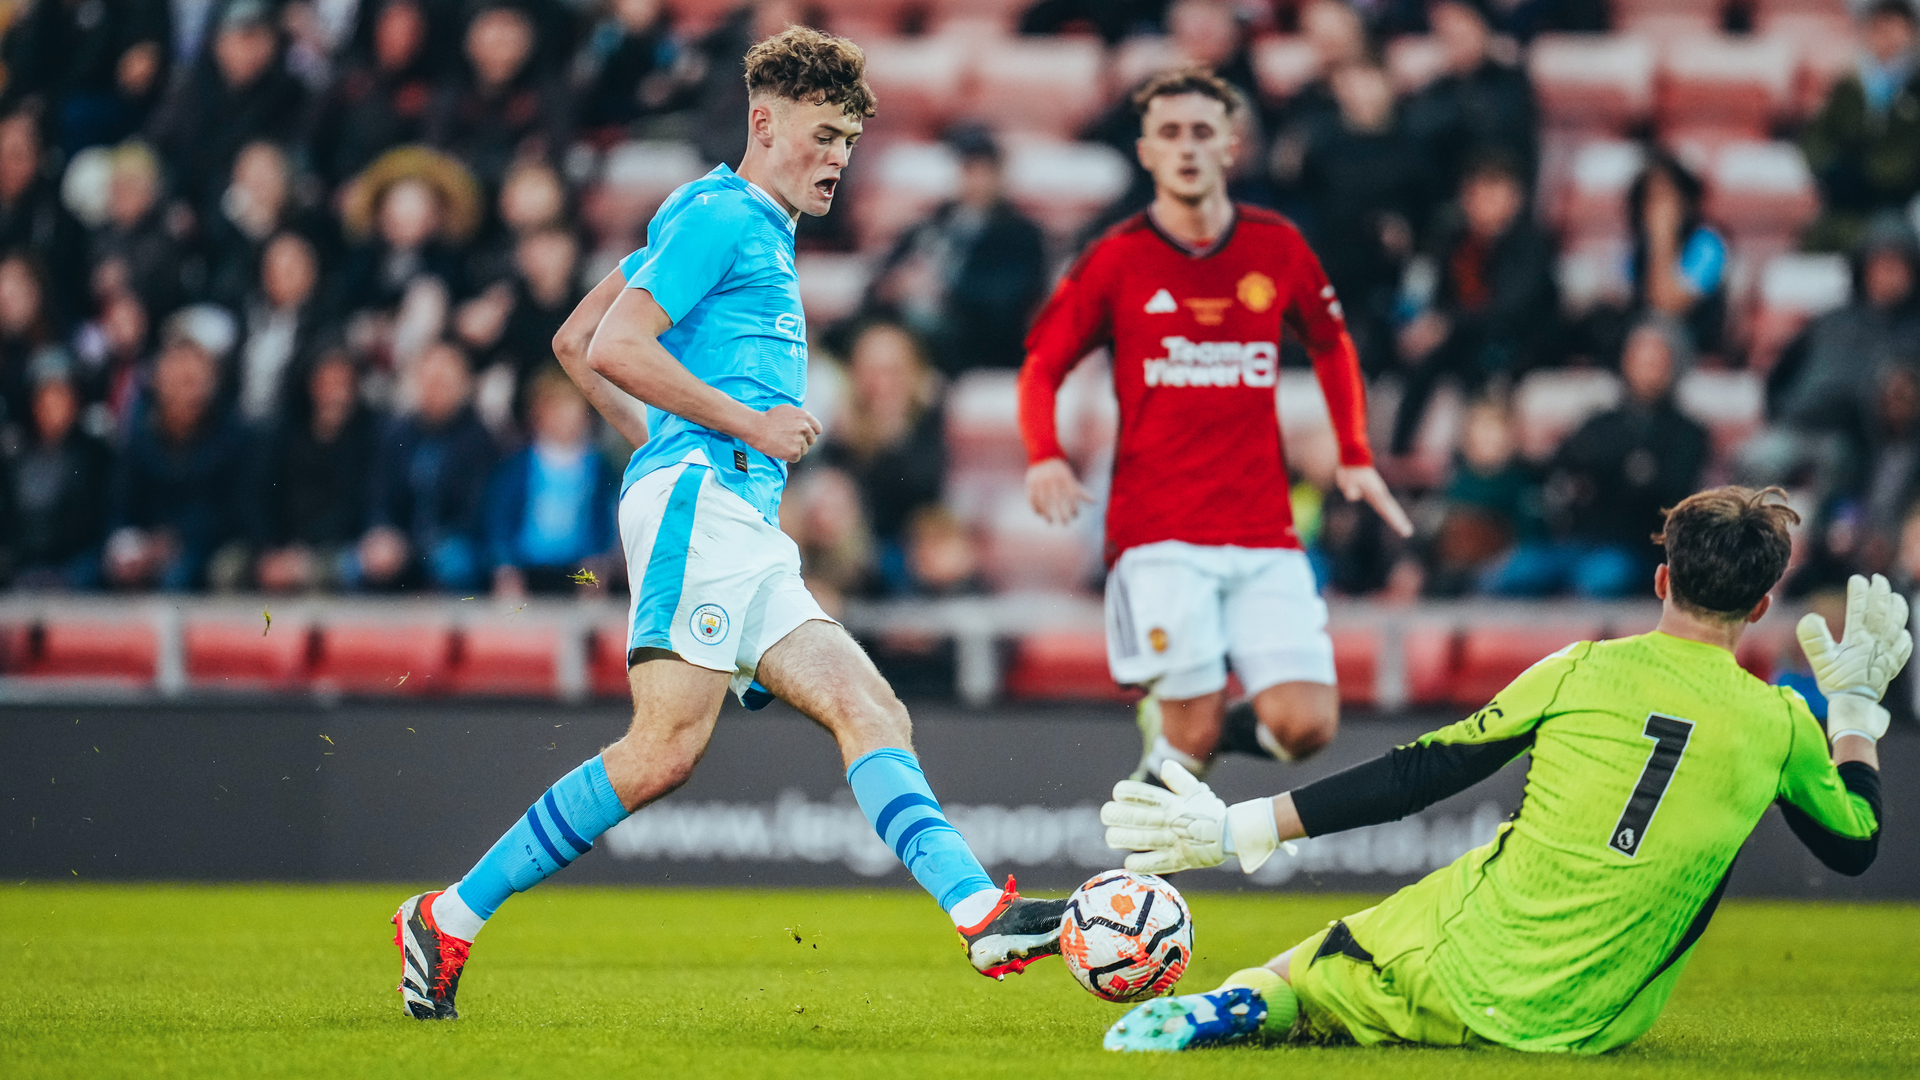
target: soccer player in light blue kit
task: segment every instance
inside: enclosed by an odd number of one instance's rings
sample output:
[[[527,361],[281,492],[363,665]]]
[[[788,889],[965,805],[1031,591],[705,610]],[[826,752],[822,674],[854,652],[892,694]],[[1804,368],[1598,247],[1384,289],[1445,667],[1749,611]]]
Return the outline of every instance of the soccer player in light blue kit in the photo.
[[[561,870],[630,813],[684,784],[705,749],[729,687],[752,709],[778,697],[825,727],[838,741],[855,798],[881,837],[951,917],[977,971],[999,978],[1055,952],[1065,901],[1018,897],[1012,881],[998,890],[940,808],[912,752],[908,713],[852,637],[823,612],[801,581],[797,546],[776,527],[787,470],[820,436],[820,422],[801,407],[806,380],[807,340],[794,260],[794,228],[799,214],[825,215],[864,119],[876,111],[859,48],[846,40],[796,26],[756,45],[746,56],[750,138],[738,174],[723,165],[672,194],[649,225],[647,246],[631,255],[584,299],[555,339],[556,354],[597,410],[638,448],[625,473],[618,518],[632,586],[628,663],[635,710],[630,732],[551,786],[455,886],[405,900],[394,917],[405,1008],[417,1019],[452,1019],[460,975],[475,936],[504,900]]]

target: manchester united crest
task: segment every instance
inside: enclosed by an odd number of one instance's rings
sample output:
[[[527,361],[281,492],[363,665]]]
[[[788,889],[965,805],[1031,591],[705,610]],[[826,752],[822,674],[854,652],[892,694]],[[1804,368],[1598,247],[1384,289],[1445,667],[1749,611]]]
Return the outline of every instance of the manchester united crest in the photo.
[[[1257,314],[1265,312],[1271,308],[1278,297],[1278,290],[1272,278],[1258,271],[1248,273],[1239,280],[1237,287],[1237,298],[1247,309]]]

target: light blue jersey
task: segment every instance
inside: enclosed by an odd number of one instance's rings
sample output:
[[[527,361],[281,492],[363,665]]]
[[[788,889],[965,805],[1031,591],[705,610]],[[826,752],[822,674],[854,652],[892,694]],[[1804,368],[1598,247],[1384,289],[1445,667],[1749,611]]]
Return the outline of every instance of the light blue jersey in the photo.
[[[806,387],[806,330],[794,259],[794,219],[768,195],[723,165],[674,191],[648,225],[647,246],[630,254],[619,266],[629,288],[645,288],[674,323],[659,342],[698,378],[753,409],[764,411],[780,404],[801,405]],[[649,473],[681,461],[699,450],[717,479],[773,523],[788,473],[786,463],[766,456],[739,440],[650,406],[647,410],[649,440],[633,454],[623,478],[622,492]]]

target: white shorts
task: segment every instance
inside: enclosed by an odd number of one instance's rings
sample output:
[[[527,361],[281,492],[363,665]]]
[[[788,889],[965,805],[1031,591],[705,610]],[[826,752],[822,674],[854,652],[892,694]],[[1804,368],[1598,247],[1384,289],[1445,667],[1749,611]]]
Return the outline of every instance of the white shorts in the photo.
[[[1225,688],[1228,658],[1249,696],[1282,682],[1336,683],[1332,645],[1326,632],[1327,608],[1316,590],[1313,572],[1305,553],[1292,549],[1194,545],[1175,540],[1128,548],[1114,566],[1107,580],[1105,603],[1109,665],[1114,679],[1121,684],[1146,686],[1165,700],[1187,700]]]
[[[715,479],[697,452],[682,462],[653,471],[636,481],[620,499],[618,520],[631,586],[628,651],[646,648],[665,649],[698,666],[732,673],[732,690],[751,705],[765,704],[764,690],[757,701],[747,700],[759,660],[765,651],[808,620],[830,620],[801,581],[798,546],[754,508]]]

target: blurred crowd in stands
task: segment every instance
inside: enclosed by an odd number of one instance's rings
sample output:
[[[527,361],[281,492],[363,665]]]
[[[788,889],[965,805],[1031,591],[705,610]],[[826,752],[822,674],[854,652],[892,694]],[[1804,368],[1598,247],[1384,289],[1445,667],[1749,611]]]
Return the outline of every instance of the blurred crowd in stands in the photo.
[[[799,229],[813,347],[809,399],[828,435],[795,476],[782,515],[822,599],[1093,586],[1100,571],[1092,536],[1049,537],[1024,509],[1010,388],[1028,318],[1086,239],[1149,201],[1126,90],[1165,65],[1208,63],[1247,96],[1234,197],[1282,210],[1306,230],[1340,293],[1369,378],[1380,464],[1416,507],[1420,533],[1403,544],[1337,494],[1312,408],[1285,403],[1301,531],[1328,588],[1344,595],[1633,597],[1646,591],[1659,510],[1710,480],[1786,484],[1807,517],[1789,590],[1820,591],[1860,568],[1920,580],[1920,243],[1920,94],[1914,10],[1906,0],[1671,0],[1038,0],[761,0],[15,0],[0,53],[0,579],[15,589],[535,592],[624,587],[613,513],[625,452],[555,365],[549,340],[579,297],[635,245],[663,195],[745,146],[744,49],[790,21],[822,25],[868,44],[881,103],[834,213]],[[1753,116],[1680,93],[1690,41],[1751,58],[1793,36],[1766,69],[1784,104]],[[1617,42],[1657,57],[1659,99],[1615,110],[1540,85],[1549,57],[1590,58],[1603,83]],[[1734,159],[1772,164],[1783,150],[1794,216],[1740,209]],[[1113,418],[1088,406],[1076,463],[1098,477]]]

